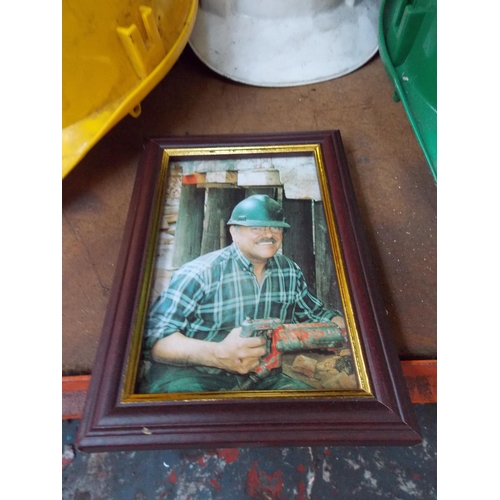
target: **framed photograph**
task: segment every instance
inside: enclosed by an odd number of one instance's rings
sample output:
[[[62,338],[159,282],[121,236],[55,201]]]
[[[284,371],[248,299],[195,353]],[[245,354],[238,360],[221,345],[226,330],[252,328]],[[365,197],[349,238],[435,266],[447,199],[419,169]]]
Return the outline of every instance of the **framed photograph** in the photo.
[[[174,137],[147,139],[141,157],[110,300],[77,439],[80,451],[99,451],[192,447],[301,446],[324,445],[409,445],[421,443],[419,430],[387,323],[362,228],[339,130],[265,135]]]

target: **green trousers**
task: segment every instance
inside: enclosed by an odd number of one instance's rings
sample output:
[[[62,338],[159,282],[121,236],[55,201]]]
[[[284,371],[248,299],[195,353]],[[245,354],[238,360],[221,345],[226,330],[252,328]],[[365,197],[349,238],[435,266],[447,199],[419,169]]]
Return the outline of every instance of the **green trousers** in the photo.
[[[248,379],[248,375],[238,375],[223,371],[219,373],[209,373],[195,367],[177,367],[153,362],[151,368],[139,386],[140,393],[207,392],[239,390]],[[311,386],[288,376],[275,369],[270,375],[254,384],[249,388],[253,390],[310,390]]]

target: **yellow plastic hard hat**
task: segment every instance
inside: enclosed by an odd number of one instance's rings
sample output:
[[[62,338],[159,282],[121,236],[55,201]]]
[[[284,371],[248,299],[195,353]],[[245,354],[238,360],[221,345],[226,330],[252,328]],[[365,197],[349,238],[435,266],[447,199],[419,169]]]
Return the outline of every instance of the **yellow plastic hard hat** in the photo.
[[[169,71],[186,45],[194,25],[198,7],[198,0],[87,0],[83,1],[63,0],[62,109],[62,173],[63,179],[92,147],[115,125],[128,114],[139,116],[141,102]]]

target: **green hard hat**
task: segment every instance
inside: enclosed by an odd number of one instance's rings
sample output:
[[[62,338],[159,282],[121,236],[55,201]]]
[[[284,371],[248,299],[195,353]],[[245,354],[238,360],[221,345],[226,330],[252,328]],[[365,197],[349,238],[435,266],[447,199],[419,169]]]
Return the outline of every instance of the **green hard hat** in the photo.
[[[291,228],[285,219],[283,210],[279,203],[274,200],[267,195],[252,195],[236,205],[227,224],[230,225],[236,225],[257,227],[261,226],[268,227],[272,227]]]

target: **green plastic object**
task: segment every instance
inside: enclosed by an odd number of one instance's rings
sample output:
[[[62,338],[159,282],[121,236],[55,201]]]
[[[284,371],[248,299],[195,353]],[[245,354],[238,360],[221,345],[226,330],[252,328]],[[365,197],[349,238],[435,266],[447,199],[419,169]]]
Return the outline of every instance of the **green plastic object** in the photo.
[[[383,0],[379,20],[379,45],[380,55],[386,70],[395,87],[394,99],[402,102],[413,129],[426,158],[435,181],[437,182],[437,0]]]

